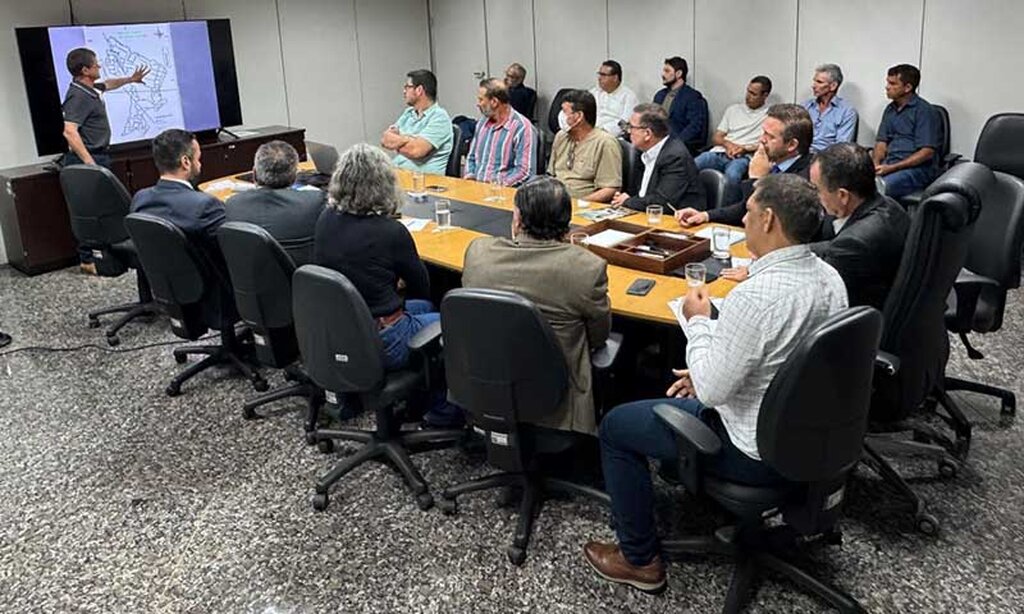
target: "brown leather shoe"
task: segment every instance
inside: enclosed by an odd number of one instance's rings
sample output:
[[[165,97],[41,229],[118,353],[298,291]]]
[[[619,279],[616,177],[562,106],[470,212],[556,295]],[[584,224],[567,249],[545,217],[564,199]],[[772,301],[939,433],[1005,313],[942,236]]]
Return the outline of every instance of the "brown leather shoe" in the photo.
[[[592,541],[587,543],[584,548],[584,557],[590,565],[600,576],[609,581],[628,585],[642,591],[653,594],[658,594],[664,591],[666,587],[666,574],[660,556],[656,555],[650,563],[644,566],[634,566],[625,559],[618,545]]]
[[[80,271],[85,274],[92,275],[97,275],[97,271],[96,267],[94,263],[80,263]]]

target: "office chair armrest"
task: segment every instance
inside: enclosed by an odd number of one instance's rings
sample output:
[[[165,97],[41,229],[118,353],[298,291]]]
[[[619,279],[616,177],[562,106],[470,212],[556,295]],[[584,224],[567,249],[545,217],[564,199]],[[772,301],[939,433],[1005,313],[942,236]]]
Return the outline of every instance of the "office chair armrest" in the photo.
[[[591,363],[593,368],[600,371],[610,368],[615,363],[622,345],[623,337],[622,333],[617,333],[611,332],[605,345],[597,349],[591,353]]]
[[[425,351],[431,344],[436,343],[440,344],[441,334],[441,324],[439,320],[428,325],[421,329],[408,341],[407,346],[410,350],[417,351]]]
[[[689,442],[699,453],[709,455],[717,454],[721,448],[721,442],[717,434],[708,426],[697,417],[673,406],[668,404],[659,404],[654,407],[654,412],[656,416],[678,435]]]
[[[952,308],[951,321],[948,313],[947,318],[947,326],[951,325],[958,330],[962,331],[970,328],[973,322],[981,293],[987,288],[999,290],[1001,286],[997,280],[977,274],[963,267],[959,273],[953,287],[953,299],[948,305]]]
[[[893,354],[880,350],[878,350],[876,354],[875,364],[876,368],[881,369],[889,376],[893,376],[899,371],[900,363],[899,357]]]
[[[963,267],[959,273],[954,283],[954,289],[958,291],[962,288],[973,287],[978,287],[980,289],[986,286],[990,286],[996,288],[1000,287],[999,282],[993,279],[973,272]]]
[[[966,161],[961,154],[953,153],[948,153],[941,161],[941,169],[948,169],[957,164],[961,162]]]

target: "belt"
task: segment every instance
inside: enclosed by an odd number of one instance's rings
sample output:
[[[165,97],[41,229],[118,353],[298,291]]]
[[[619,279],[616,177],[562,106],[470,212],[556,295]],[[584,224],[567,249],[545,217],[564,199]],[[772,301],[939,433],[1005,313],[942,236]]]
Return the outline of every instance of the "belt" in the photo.
[[[391,326],[405,315],[404,308],[400,308],[393,313],[384,316],[376,318],[379,330],[383,330]]]

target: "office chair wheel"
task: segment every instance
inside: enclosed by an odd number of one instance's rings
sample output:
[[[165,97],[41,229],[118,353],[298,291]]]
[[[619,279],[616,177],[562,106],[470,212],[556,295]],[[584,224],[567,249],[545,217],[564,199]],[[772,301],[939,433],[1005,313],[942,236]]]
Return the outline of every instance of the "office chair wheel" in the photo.
[[[319,512],[323,511],[327,508],[329,501],[327,493],[317,493],[312,497],[311,502],[313,509]]]
[[[305,441],[307,445],[312,446],[318,444],[316,437],[315,431],[305,431],[304,436]]]
[[[511,486],[504,486],[499,489],[496,497],[495,498],[495,506],[499,508],[506,508],[512,505],[516,500],[516,490]]]
[[[940,528],[939,522],[936,517],[929,513],[922,512],[916,515],[915,520],[917,530],[922,534],[934,537],[938,535]]]
[[[329,439],[324,439],[316,442],[317,447],[318,451],[324,454],[331,454],[334,450],[334,442]],[[314,437],[315,440],[315,434]]]
[[[525,549],[514,545],[507,547],[506,552],[509,560],[513,565],[520,566],[526,561],[526,553]]]
[[[458,514],[458,502],[454,499],[448,499],[443,496],[438,502],[438,506],[446,516],[453,516]]]
[[[168,385],[165,391],[167,395],[172,397],[179,396],[181,393],[180,384],[173,383]]]
[[[187,355],[183,353],[174,352],[173,356],[176,363],[180,365],[187,363]]]
[[[434,499],[430,492],[424,492],[416,495],[416,501],[418,506],[421,510],[425,511],[433,507],[434,503]]]
[[[99,319],[91,316],[88,319],[88,327],[91,328],[98,328],[100,325]]]
[[[256,419],[257,415],[256,416],[255,408],[249,407],[244,407],[242,414],[244,420],[252,420]]]
[[[938,461],[938,470],[941,477],[949,479],[955,478],[958,473],[960,467],[959,463],[952,459],[947,458],[943,458]]]
[[[253,387],[256,391],[260,392],[264,392],[269,389],[269,385],[267,381],[263,378],[259,376],[255,376],[252,382]]]
[[[115,336],[108,336],[106,339],[109,346],[114,347],[118,346],[120,343],[119,337]]]

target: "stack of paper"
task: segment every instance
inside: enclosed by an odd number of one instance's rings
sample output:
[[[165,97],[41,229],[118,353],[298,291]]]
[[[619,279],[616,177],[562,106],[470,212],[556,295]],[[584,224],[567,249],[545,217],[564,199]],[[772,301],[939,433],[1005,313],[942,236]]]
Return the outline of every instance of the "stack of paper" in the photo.
[[[590,236],[586,241],[587,245],[594,245],[604,247],[611,247],[623,241],[634,237],[636,235],[626,232],[612,229],[608,229]]]

